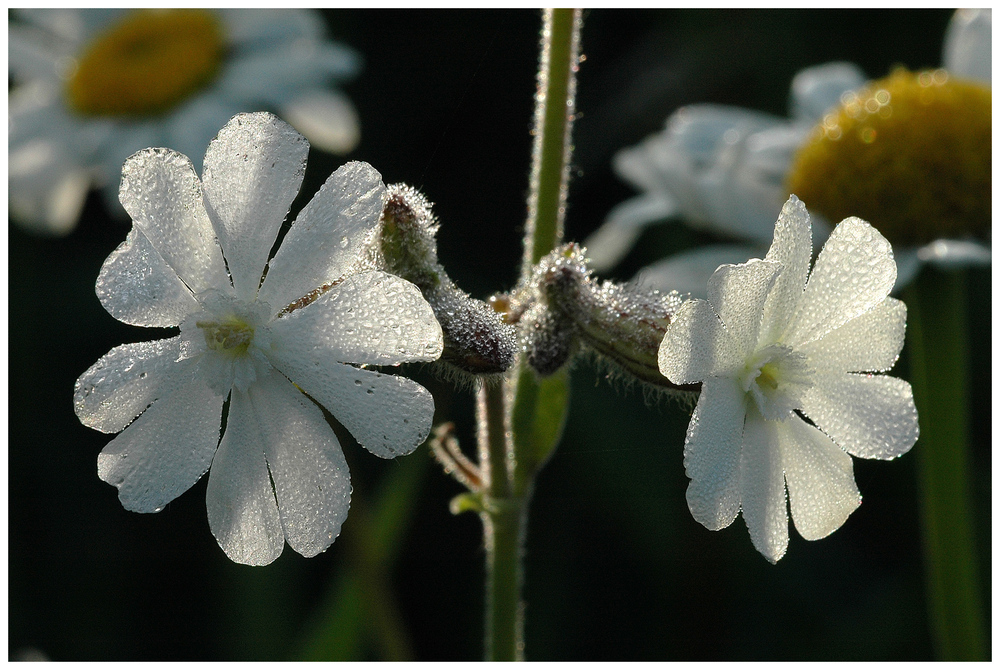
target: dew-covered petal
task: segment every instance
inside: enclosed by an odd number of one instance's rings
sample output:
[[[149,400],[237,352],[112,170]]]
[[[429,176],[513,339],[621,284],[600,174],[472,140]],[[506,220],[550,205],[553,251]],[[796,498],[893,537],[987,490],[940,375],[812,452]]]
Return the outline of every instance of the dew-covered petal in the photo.
[[[426,439],[432,424],[434,409],[433,397],[425,388],[408,378],[371,371],[337,363],[324,356],[272,355],[271,359],[275,367],[329,411],[366,449],[383,458],[392,458],[410,453]]]
[[[744,245],[707,245],[692,248],[656,262],[640,270],[632,280],[636,284],[657,289],[663,292],[674,290],[683,295],[688,294],[693,298],[707,299],[707,282],[720,265],[745,263],[749,258],[764,256],[764,250],[756,247]]]
[[[742,354],[749,354],[757,345],[765,301],[783,267],[778,263],[766,260],[752,259],[746,263],[738,265],[724,265],[718,268],[708,282],[708,300],[734,341],[738,351]]]
[[[133,227],[122,244],[108,256],[102,267],[96,283],[96,293],[102,305],[115,318],[128,324],[149,327],[167,327],[179,325],[186,316],[198,310],[198,304],[188,289],[155,249],[140,229]]]
[[[821,539],[839,528],[847,518],[861,503],[861,496],[854,480],[852,458],[818,429],[795,417],[784,423],[778,434],[792,517],[798,533],[807,540]]]
[[[658,365],[660,372],[675,384],[686,384],[695,383],[736,368],[743,362],[739,348],[707,302],[702,300],[687,300],[672,319],[658,350]]]
[[[152,403],[170,392],[190,374],[185,361],[178,363],[180,355],[180,336],[168,339],[127,344],[113,348],[79,377],[74,387],[74,410],[83,425],[107,433],[119,432]]]
[[[259,112],[236,115],[209,145],[204,161],[203,189],[210,216],[225,255],[237,294],[244,302],[253,299],[259,286],[264,267],[279,229],[302,182],[308,150],[307,141],[287,124],[270,113]]]
[[[818,373],[813,377],[814,385],[803,394],[803,412],[824,432],[849,453],[857,457],[889,460],[906,453],[913,445],[919,434],[918,419],[910,384],[898,378],[878,375]]]
[[[598,272],[606,271],[618,264],[632,248],[647,225],[676,214],[678,210],[674,201],[662,192],[651,192],[617,205],[609,214],[602,226],[588,237],[584,242],[590,267]]]
[[[773,242],[765,258],[781,264],[782,269],[776,278],[765,304],[759,341],[764,346],[778,341],[790,323],[803,295],[812,254],[812,239],[810,219],[805,205],[793,194],[784,205],[775,225]]]
[[[346,154],[356,147],[360,139],[360,122],[355,107],[345,95],[339,92],[325,89],[311,89],[282,105],[282,116],[309,140],[313,147],[337,154]]]
[[[755,411],[749,411],[744,432],[739,476],[742,513],[755,548],[772,563],[776,563],[786,552],[788,541],[788,521],[784,474],[780,446],[780,432],[787,428],[787,422],[767,421]]]
[[[229,285],[224,260],[204,205],[202,187],[194,168],[188,157],[171,150],[150,148],[139,151],[125,161],[119,193],[120,201],[133,220],[135,226],[139,228],[166,263],[194,293],[200,293],[210,288],[222,289]]]
[[[686,492],[687,503],[694,519],[713,531],[729,526],[740,509],[740,458],[746,412],[746,396],[734,380],[726,379],[713,380],[705,382],[686,434],[684,453],[685,472],[691,480]]]
[[[323,360],[360,364],[393,365],[410,361],[432,361],[439,357],[443,348],[443,334],[431,308],[414,285],[402,279],[382,272],[374,271],[347,277],[311,304],[293,311],[274,321],[270,326],[277,349],[304,360]]]
[[[336,437],[319,408],[282,376],[274,371],[250,387],[248,393],[263,442],[264,451],[273,482],[285,538],[292,549],[306,557],[315,556],[329,547],[337,536],[348,513],[351,489],[348,466]]]
[[[810,366],[832,372],[885,372],[893,366],[904,344],[906,317],[906,304],[896,299],[888,297],[873,308],[820,338],[800,347],[798,351],[808,357]]]
[[[247,395],[235,389],[232,393],[226,430],[213,461],[206,494],[208,518],[211,531],[226,555],[235,562],[251,565],[267,565],[279,557],[284,545],[284,534],[264,452],[267,436],[262,432],[255,411]]]
[[[297,217],[269,265],[267,275],[258,297],[271,305],[276,312],[320,287],[341,277],[358,260],[362,246],[378,223],[385,202],[385,189],[379,173],[365,162],[350,162],[336,170]]]
[[[841,222],[833,231],[818,256],[802,297],[795,322],[787,333],[787,342],[803,344],[818,338],[872,308],[887,296],[895,281],[896,269],[890,244],[874,227],[858,218],[852,217]]]
[[[192,376],[172,393],[156,401],[127,428],[106,446],[98,457],[98,474],[100,479],[117,487],[122,505],[128,510],[138,512],[155,512],[190,488],[209,468],[219,440],[223,398],[206,386],[200,377]]]

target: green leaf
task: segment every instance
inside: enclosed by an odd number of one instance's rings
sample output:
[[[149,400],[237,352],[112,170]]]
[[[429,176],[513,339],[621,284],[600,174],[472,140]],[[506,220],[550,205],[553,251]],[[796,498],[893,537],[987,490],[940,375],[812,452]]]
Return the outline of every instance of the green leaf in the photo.
[[[527,366],[522,364],[519,369],[515,398],[511,414],[511,423],[516,460],[514,482],[516,496],[522,494],[537,473],[551,455],[561,438],[564,430],[569,404],[569,374],[566,367],[548,377],[540,378]]]

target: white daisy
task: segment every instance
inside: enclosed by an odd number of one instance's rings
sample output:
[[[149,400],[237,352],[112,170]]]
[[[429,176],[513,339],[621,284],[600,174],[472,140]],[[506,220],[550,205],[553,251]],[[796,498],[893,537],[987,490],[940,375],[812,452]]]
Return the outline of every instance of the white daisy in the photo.
[[[319,148],[343,154],[352,149],[359,139],[358,117],[347,97],[326,85],[352,76],[359,70],[359,58],[353,51],[324,39],[322,19],[312,11],[295,9],[213,10],[33,9],[16,12],[21,21],[9,23],[9,71],[16,85],[9,100],[9,198],[14,220],[30,231],[63,235],[75,227],[85,196],[92,185],[104,186],[107,204],[114,213],[120,212],[115,184],[125,158],[140,148],[166,145],[196,158],[221,126],[237,112],[268,107],[284,116]]]
[[[840,527],[861,502],[850,457],[892,459],[910,450],[918,435],[917,414],[908,382],[872,373],[891,369],[904,343],[906,305],[888,295],[897,274],[890,245],[871,225],[854,217],[836,226],[809,272],[812,245],[808,212],[794,195],[783,208],[774,229],[774,241],[765,259],[719,267],[708,282],[708,300],[686,301],[668,328],[659,351],[659,369],[674,384],[702,383],[702,390],[687,432],[683,458],[690,481],[686,500],[695,519],[713,531],[728,526],[741,510],[755,548],[774,563],[784,555],[788,541],[786,489],[796,530],[807,540],[821,539]]]
[[[84,425],[108,433],[122,431],[98,456],[98,476],[117,487],[125,509],[155,513],[190,487],[212,466],[207,491],[208,522],[221,547],[232,560],[260,566],[280,555],[285,541],[304,557],[319,554],[332,544],[348,511],[350,488],[348,469],[336,437],[316,402],[323,406],[371,452],[387,458],[412,452],[429,434],[434,407],[432,396],[414,381],[365,368],[437,359],[443,348],[441,329],[418,289],[405,280],[360,266],[357,259],[381,216],[386,192],[379,174],[366,163],[351,162],[337,170],[295,220],[272,260],[267,257],[303,178],[309,143],[289,126],[267,112],[234,116],[207,148],[201,181],[188,157],[166,149],[144,149],[126,160],[119,195],[134,224],[125,242],[108,257],[97,280],[97,296],[114,318],[138,326],[181,328],[174,338],[116,346],[77,380],[74,398],[76,413]],[[230,404],[220,443],[220,425],[227,396]]]
[[[603,226],[585,242],[594,269],[608,270],[620,261],[636,241],[645,226],[670,217],[681,217],[687,223],[734,238],[747,240],[747,244],[718,244],[683,252],[645,268],[637,278],[648,285],[703,297],[708,277],[720,263],[738,263],[763,252],[770,238],[770,219],[789,193],[788,176],[797,155],[826,114],[846,96],[863,87],[867,79],[858,67],[849,63],[830,63],[800,71],[791,85],[791,118],[785,119],[741,108],[707,104],[682,107],[667,120],[665,130],[616,155],[613,164],[619,175],[644,193],[612,210]],[[991,10],[961,10],[954,15],[945,37],[943,64],[954,75],[990,84]],[[937,239],[929,243],[897,247],[898,289],[910,281],[926,261],[940,266],[987,265],[992,261],[990,247],[972,239]],[[829,228],[821,219],[814,231],[819,244]]]

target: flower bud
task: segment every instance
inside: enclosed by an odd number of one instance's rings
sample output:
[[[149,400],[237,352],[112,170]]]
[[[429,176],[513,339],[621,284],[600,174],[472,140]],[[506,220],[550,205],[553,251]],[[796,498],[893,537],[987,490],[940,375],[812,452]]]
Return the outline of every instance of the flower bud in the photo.
[[[505,372],[512,365],[516,352],[516,330],[503,321],[500,315],[484,302],[470,297],[453,283],[437,259],[435,236],[439,226],[427,199],[414,188],[401,184],[388,186],[388,196],[376,242],[376,265],[415,284],[432,307],[444,334],[444,350],[440,360],[451,372],[460,375],[493,375]]]

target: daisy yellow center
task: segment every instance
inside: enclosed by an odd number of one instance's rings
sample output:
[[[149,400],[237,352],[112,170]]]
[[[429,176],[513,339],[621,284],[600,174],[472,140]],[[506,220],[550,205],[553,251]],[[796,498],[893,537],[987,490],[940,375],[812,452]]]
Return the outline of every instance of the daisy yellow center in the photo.
[[[245,355],[254,337],[254,328],[242,320],[232,317],[222,321],[197,321],[196,326],[202,329],[208,348],[235,357]]]
[[[841,107],[828,114],[796,156],[788,176],[788,190],[833,222],[855,215],[871,222],[895,245],[924,244],[938,238],[985,237],[991,222],[991,90],[976,83],[955,79],[943,70],[914,73],[901,69],[884,79],[872,82],[863,90],[843,95]]]
[[[80,55],[76,69],[65,84],[70,108],[84,115],[133,117],[160,114],[172,108],[211,82],[219,71],[225,52],[224,37],[218,20],[210,11],[195,10],[142,10],[130,12],[94,39]]]

